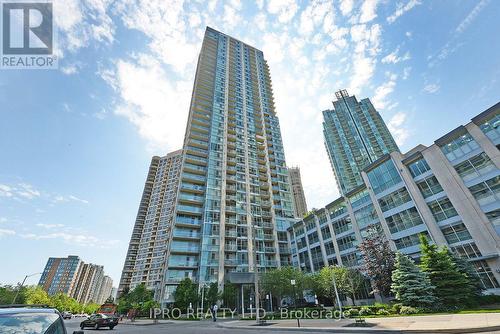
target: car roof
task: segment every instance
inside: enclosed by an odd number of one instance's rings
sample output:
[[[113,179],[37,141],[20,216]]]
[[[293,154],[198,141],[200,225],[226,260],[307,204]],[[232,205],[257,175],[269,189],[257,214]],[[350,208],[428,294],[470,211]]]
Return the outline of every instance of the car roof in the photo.
[[[25,314],[32,313],[57,313],[57,310],[52,308],[32,307],[14,307],[10,308],[0,308],[0,315],[10,314],[15,313],[27,313]]]

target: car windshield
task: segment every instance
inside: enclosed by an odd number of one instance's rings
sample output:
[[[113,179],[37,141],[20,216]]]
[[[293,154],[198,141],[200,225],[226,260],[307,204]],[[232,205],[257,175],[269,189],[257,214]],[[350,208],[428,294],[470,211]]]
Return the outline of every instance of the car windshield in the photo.
[[[61,330],[61,326],[51,326],[59,320],[58,314],[54,313],[16,313],[12,314],[8,314],[0,315],[0,333],[5,334],[43,334],[47,333],[56,334],[64,334],[63,330]]]

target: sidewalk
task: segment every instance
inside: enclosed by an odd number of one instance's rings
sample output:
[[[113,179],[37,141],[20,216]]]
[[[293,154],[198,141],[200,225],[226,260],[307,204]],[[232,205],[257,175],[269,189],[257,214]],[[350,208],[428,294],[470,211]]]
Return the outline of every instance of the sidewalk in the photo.
[[[316,320],[306,319],[300,320],[301,328],[297,328],[297,320],[269,320],[270,325],[263,327],[267,330],[277,330],[275,331],[290,330],[313,331],[340,333],[427,333],[454,333],[494,331],[500,331],[500,313],[483,313],[481,314],[459,314],[439,315],[417,316],[397,317],[379,318],[366,318],[366,323],[374,325],[371,327],[343,327],[354,322],[354,320],[347,319],[338,321],[329,319],[318,319]],[[258,330],[264,328],[259,326],[254,326],[255,321],[229,321],[218,325],[223,328],[246,329],[254,329]]]

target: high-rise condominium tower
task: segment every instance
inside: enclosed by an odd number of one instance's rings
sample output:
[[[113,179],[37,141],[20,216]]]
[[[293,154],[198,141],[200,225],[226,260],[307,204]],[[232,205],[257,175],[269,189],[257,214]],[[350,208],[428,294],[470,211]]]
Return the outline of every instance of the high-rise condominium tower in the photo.
[[[324,120],[323,129],[326,147],[339,189],[342,194],[346,194],[350,191],[363,184],[361,173],[364,168],[387,153],[399,151],[398,147],[381,116],[376,110],[368,98],[362,100],[358,102],[355,96],[349,96],[346,90],[342,90],[335,93],[337,101],[333,101],[334,109],[323,111]]]
[[[183,150],[181,178],[174,217],[174,225],[168,250],[168,266],[165,277],[165,301],[171,300],[171,294],[182,279],[189,277],[200,284],[215,282],[221,287],[224,283],[226,274],[230,272],[254,272],[254,253],[260,271],[288,264],[290,259],[287,243],[286,227],[293,216],[293,208],[283,147],[279,124],[274,105],[269,69],[262,52],[238,40],[207,27],[198,61]]]
[[[298,167],[292,167],[288,168],[292,190],[293,196],[295,217],[302,218],[307,212],[307,206],[304,192],[301,179],[300,168]]]
[[[126,289],[133,289],[143,282],[149,289],[155,290],[155,294],[160,292],[163,274],[167,244],[172,222],[172,218],[178,186],[180,169],[182,157],[182,150],[177,150],[162,157],[154,156],[151,161],[140,204],[120,281],[118,293],[122,293]]]

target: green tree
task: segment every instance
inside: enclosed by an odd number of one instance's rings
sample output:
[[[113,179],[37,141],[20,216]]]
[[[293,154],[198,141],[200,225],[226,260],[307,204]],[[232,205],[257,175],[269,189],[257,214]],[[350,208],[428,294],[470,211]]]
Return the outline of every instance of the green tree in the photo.
[[[191,302],[193,308],[196,307],[198,300],[198,289],[197,285],[188,278],[184,278],[179,284],[176,289],[174,293],[175,303],[174,301],[174,306],[182,310],[182,311],[187,310]]]
[[[341,267],[337,267],[336,272],[336,281],[339,289],[343,294],[351,297],[355,306],[356,304],[357,296],[360,292],[362,288],[364,288],[366,283],[366,279],[360,271],[356,269],[350,268]]]
[[[50,299],[46,291],[45,292],[41,286],[30,286],[26,288],[25,295],[25,303],[28,304],[38,304],[49,305],[50,303]]]
[[[205,288],[205,292],[204,297],[205,297],[204,304],[208,307],[213,305],[218,302],[219,296],[218,286],[217,282],[212,282],[208,287],[208,289]],[[194,304],[193,302],[193,306],[194,308]]]
[[[129,310],[133,309],[144,315],[149,313],[150,308],[157,307],[158,303],[154,301],[153,291],[146,288],[145,284],[140,284],[130,291],[124,291],[118,301],[118,305],[117,310],[120,313],[128,313]]]
[[[450,306],[455,305],[461,305],[464,303],[470,302],[473,296],[473,291],[466,276],[458,270],[446,246],[440,249],[434,244],[430,244],[426,237],[420,234],[421,250],[422,255],[420,267],[427,273],[432,285],[435,286],[435,295],[442,304]]]
[[[14,287],[11,285],[2,285],[4,286],[0,286],[0,305],[4,305],[11,304],[19,288],[19,293],[16,299],[15,303],[18,304],[25,304],[25,295],[27,287],[23,286],[21,289],[18,285],[18,287]]]
[[[376,227],[372,227],[367,230],[368,233],[359,247],[364,260],[363,269],[367,276],[371,279],[374,290],[384,296],[389,294],[392,282],[391,277],[392,272],[394,269],[395,254],[391,249],[387,239]]]
[[[100,305],[96,303],[89,303],[84,306],[84,312],[90,315],[91,314],[95,313],[100,307]]]
[[[238,295],[238,289],[236,285],[232,283],[228,282],[225,282],[223,290],[220,296],[224,306],[233,309],[237,307]]]
[[[317,295],[319,300],[328,302],[333,304],[336,298],[333,282],[334,275],[337,282],[340,277],[340,272],[344,269],[340,267],[331,266],[327,266],[329,267],[324,267],[318,272],[309,276],[310,286],[315,294]]]
[[[430,306],[435,302],[434,291],[434,286],[432,286],[427,274],[418,267],[410,257],[398,252],[396,256],[395,268],[392,274],[392,282],[391,289],[397,300],[405,306],[422,307],[426,307]]]
[[[304,273],[293,267],[283,267],[275,269],[263,273],[260,279],[261,287],[264,292],[270,292],[281,302],[282,298],[286,297],[299,298],[304,290],[310,288],[309,281]],[[295,280],[295,286],[291,285],[291,280]]]

